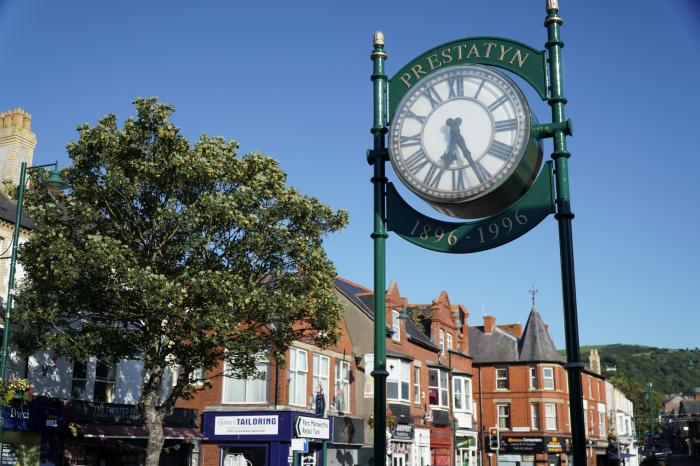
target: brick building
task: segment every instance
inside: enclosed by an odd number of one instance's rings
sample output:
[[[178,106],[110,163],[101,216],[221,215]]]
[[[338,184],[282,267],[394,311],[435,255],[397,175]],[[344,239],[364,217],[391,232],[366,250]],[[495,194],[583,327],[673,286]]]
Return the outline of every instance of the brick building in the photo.
[[[571,442],[568,383],[564,357],[556,349],[541,316],[535,307],[534,301],[524,329],[521,324],[497,325],[495,317],[485,315],[483,325],[469,328],[470,351],[475,369],[474,390],[480,422],[479,429],[484,439],[482,444],[483,464],[487,466],[536,466],[565,464],[570,460]],[[582,376],[589,465],[593,466],[603,461],[607,440],[605,413],[605,380],[599,375],[587,369]],[[498,433],[498,451],[490,445],[489,432],[496,427]]]

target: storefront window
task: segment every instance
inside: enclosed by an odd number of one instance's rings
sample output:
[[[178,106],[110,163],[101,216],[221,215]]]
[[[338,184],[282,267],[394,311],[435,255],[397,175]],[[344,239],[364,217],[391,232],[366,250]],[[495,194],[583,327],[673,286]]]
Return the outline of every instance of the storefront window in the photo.
[[[453,390],[454,410],[456,411],[471,412],[471,379],[464,377],[453,377]]]
[[[320,385],[321,388],[325,397],[327,397],[329,390],[329,384],[330,370],[329,366],[330,362],[329,357],[313,353],[313,370],[312,389],[315,395],[316,394]]]
[[[256,365],[256,369],[264,378],[257,378],[253,377],[246,379],[242,379],[227,375],[224,378],[224,386],[223,403],[263,403],[267,401],[267,386],[268,366],[266,362],[261,362]],[[225,367],[226,373],[230,373],[230,366],[226,362]]]
[[[116,365],[105,362],[98,359],[96,364],[96,368],[93,400],[96,401],[109,403],[113,401],[115,384],[116,369]]]
[[[307,389],[307,375],[308,371],[307,362],[307,351],[292,347],[290,348],[289,371],[289,404],[304,406],[306,405]]]
[[[387,399],[390,400],[410,402],[410,389],[410,363],[407,361],[396,359],[388,359],[387,364],[389,368],[389,375],[387,379]]]
[[[87,376],[87,361],[75,359],[73,362],[73,368],[72,381],[71,396],[73,399],[84,400],[90,399],[86,392]]]
[[[446,371],[435,368],[429,368],[429,405],[448,408],[448,376]]]
[[[333,407],[337,412],[348,413],[350,410],[350,365],[348,362],[340,360],[336,360],[335,373],[335,387],[334,392]]]

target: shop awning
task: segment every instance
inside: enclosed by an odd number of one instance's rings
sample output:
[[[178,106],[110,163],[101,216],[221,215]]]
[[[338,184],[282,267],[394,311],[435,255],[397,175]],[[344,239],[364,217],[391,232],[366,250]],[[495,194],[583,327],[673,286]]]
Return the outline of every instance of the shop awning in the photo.
[[[139,438],[148,439],[148,431],[145,426],[107,425],[83,424],[75,424],[79,431],[85,437],[110,438],[129,438],[134,439]],[[203,439],[205,438],[197,428],[189,427],[163,427],[163,434],[165,439]]]

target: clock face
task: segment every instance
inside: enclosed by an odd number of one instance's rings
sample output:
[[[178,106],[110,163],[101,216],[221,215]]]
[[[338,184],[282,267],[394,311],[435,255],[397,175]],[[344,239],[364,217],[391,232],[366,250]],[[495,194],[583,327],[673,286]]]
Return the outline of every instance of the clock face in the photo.
[[[508,77],[488,67],[472,65],[448,67],[428,75],[412,87],[399,104],[390,128],[389,149],[392,165],[404,184],[423,199],[435,204],[467,203],[489,195],[515,173],[527,149],[530,135],[530,112],[526,101],[519,89]]]

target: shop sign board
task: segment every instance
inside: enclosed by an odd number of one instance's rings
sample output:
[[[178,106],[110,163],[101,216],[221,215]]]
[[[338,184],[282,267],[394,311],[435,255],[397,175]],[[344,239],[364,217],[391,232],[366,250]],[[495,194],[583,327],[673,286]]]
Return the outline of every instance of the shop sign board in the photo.
[[[501,454],[503,455],[499,455],[499,461],[512,462],[520,462],[522,461],[522,457],[521,455]]]
[[[397,423],[394,427],[392,434],[392,438],[394,441],[405,442],[412,442],[414,437],[414,425],[410,424]]]
[[[0,466],[14,466],[20,464],[18,456],[14,444],[8,444],[3,444],[2,453],[0,457]]]
[[[471,436],[463,437],[457,436],[457,448],[464,448],[475,447],[477,446],[477,442],[475,437]]]
[[[297,416],[295,424],[295,432],[297,437],[302,438],[320,439],[327,440],[330,438],[330,423],[329,419],[317,418],[302,416]]]
[[[277,435],[279,427],[279,419],[277,415],[252,415],[232,416],[229,415],[225,416],[215,416],[214,423],[214,434],[218,436],[237,435]]]
[[[523,453],[527,453],[531,454],[536,453],[540,453],[545,451],[544,444],[544,437],[525,437],[505,436],[501,436],[500,449],[501,452]]]

